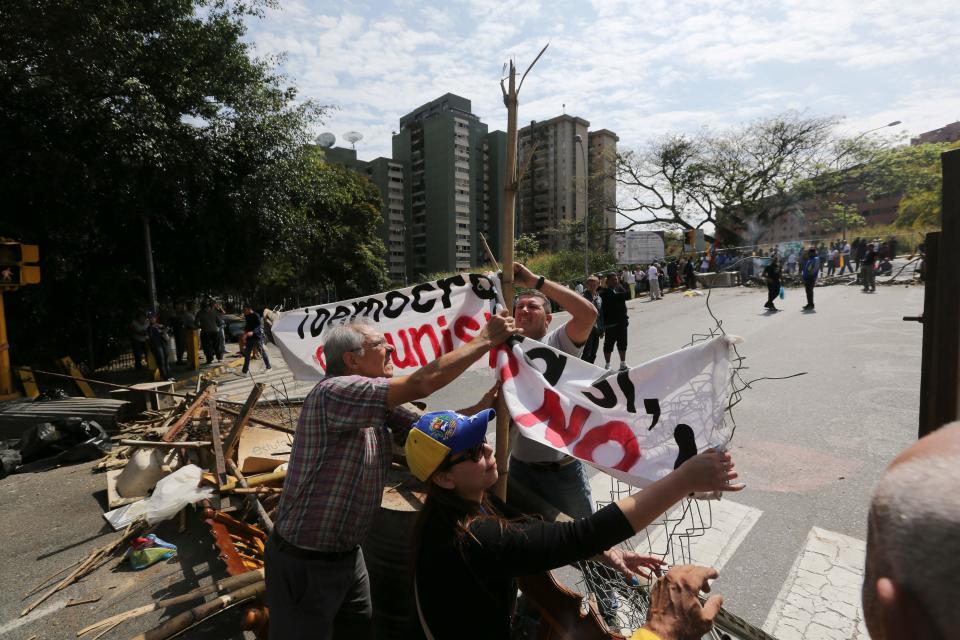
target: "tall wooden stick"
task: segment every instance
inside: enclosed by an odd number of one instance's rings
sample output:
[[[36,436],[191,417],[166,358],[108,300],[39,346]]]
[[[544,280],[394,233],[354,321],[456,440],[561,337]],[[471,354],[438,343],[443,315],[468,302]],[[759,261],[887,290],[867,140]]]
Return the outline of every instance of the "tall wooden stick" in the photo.
[[[504,87],[503,78],[501,84],[503,98],[508,114],[503,215],[501,223],[501,248],[502,286],[504,299],[508,313],[513,316],[514,280],[514,252],[516,196],[520,185],[517,169],[518,139],[518,95],[524,79],[546,50],[548,44],[540,52],[521,77],[519,86],[516,81],[516,67],[512,59],[509,63],[508,87]],[[498,497],[505,501],[508,481],[510,448],[509,439],[510,419],[505,400],[501,393],[496,404],[497,421],[496,434],[496,455],[501,464],[501,472],[494,491]]]

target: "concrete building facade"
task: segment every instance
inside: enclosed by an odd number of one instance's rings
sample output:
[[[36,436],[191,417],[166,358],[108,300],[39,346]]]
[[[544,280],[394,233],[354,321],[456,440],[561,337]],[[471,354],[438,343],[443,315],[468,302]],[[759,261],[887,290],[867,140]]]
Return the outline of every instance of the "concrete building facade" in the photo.
[[[496,190],[491,186],[495,176],[502,174],[505,148],[499,136],[488,134],[487,125],[472,113],[469,99],[451,94],[445,94],[400,118],[400,130],[393,138],[393,157],[409,167],[407,265],[411,277],[437,272],[469,270],[484,261],[483,250],[477,234],[490,235],[498,226],[495,221],[498,214]]]
[[[562,115],[542,122],[532,122],[518,131],[518,168],[528,167],[518,188],[517,216],[517,233],[535,234],[542,248],[557,250],[563,246],[563,238],[559,235],[565,223],[582,222],[587,213],[588,193],[587,149],[589,121],[569,115]]]
[[[588,142],[589,200],[588,205],[591,219],[598,216],[605,231],[603,237],[607,239],[607,250],[612,249],[608,240],[613,237],[616,226],[616,199],[617,195],[616,164],[617,144],[620,138],[607,128],[589,132]],[[592,248],[598,246],[591,241]]]
[[[585,217],[589,216],[591,228],[604,228],[603,245],[598,245],[599,237],[591,239],[591,247],[603,246],[609,249],[609,239],[616,226],[616,154],[618,135],[606,129],[589,132],[589,120],[565,114],[540,122],[534,121],[518,131],[518,167],[528,167],[519,185],[517,209],[517,232],[535,235],[543,248],[555,251],[567,246],[572,228],[583,227]]]

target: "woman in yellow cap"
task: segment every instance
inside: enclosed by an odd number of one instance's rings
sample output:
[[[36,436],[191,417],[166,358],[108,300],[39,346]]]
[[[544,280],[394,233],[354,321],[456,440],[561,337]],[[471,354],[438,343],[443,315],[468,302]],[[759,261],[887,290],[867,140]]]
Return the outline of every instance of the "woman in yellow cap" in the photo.
[[[694,492],[740,491],[745,485],[732,483],[738,476],[729,453],[710,451],[692,457],[671,473],[637,493],[606,506],[589,517],[571,522],[551,523],[531,518],[504,518],[513,514],[509,508],[487,492],[499,478],[493,449],[485,440],[487,422],[495,416],[491,409],[469,418],[450,411],[425,414],[410,430],[405,448],[411,472],[428,483],[428,496],[418,521],[414,554],[414,593],[420,630],[428,640],[480,638],[489,639],[508,638],[517,592],[516,577],[543,572],[597,556],[643,529],[682,498]],[[659,570],[660,559],[618,549],[605,560],[629,576],[635,573],[648,577],[647,569]]]

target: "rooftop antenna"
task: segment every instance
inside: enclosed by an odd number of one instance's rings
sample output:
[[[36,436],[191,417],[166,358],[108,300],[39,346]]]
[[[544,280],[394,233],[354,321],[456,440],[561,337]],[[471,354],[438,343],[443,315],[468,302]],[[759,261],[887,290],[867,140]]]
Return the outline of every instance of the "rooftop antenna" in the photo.
[[[354,131],[349,131],[343,135],[344,139],[351,143],[353,149],[355,150],[356,141],[357,142],[363,139],[363,135],[361,133]]]
[[[329,132],[324,132],[317,136],[316,141],[319,146],[323,148],[331,148],[335,144],[336,140],[335,135]]]

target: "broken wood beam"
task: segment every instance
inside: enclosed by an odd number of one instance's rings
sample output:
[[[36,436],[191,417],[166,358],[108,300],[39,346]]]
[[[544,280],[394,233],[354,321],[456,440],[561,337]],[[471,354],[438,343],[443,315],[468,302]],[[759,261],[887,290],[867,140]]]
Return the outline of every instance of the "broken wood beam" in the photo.
[[[210,396],[216,385],[208,385],[184,412],[174,424],[172,424],[162,438],[163,442],[172,442],[174,439],[193,416],[203,405]]]
[[[119,445],[127,446],[153,448],[168,448],[191,449],[198,449],[212,446],[212,442],[208,441],[192,441],[170,442],[142,440],[129,440],[123,439],[119,441]]]
[[[272,533],[274,528],[274,523],[258,498],[253,494],[248,494],[247,498],[252,501],[262,525],[268,534]],[[232,460],[228,459],[227,463],[232,474],[237,477],[242,488],[248,489],[252,488],[250,482],[243,476],[238,467]],[[286,471],[282,471],[284,478],[286,475]]]
[[[252,388],[249,395],[231,429],[228,435],[224,438],[223,447],[223,454],[226,459],[232,459],[233,452],[239,440],[240,436],[248,421],[253,410],[265,387],[264,383],[255,383]]]
[[[256,424],[287,433],[294,434],[296,430],[295,427],[288,427],[262,418],[250,416],[248,418],[248,422]],[[240,411],[222,406],[222,403],[219,408],[219,410],[224,413],[234,416],[240,416]]]

